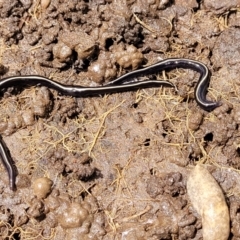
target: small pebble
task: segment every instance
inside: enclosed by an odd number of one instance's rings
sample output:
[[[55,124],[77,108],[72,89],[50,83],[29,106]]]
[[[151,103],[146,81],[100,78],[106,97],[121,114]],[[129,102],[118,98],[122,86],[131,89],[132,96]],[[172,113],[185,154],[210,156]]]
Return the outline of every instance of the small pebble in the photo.
[[[41,5],[42,9],[47,9],[50,4],[51,0],[41,0]]]
[[[51,188],[53,183],[49,178],[43,177],[44,178],[39,178],[35,180],[32,187],[33,187],[34,195],[37,196],[38,199],[42,199],[46,198],[49,193],[51,192]]]

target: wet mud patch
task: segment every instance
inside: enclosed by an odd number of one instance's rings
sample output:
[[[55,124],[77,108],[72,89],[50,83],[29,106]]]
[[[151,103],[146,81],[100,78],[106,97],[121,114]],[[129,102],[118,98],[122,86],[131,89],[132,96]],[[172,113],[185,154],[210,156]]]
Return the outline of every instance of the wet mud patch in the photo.
[[[0,1],[0,78],[19,75],[41,75],[66,85],[97,86],[107,83],[123,74],[170,57],[195,59],[205,63],[212,73],[207,99],[221,102],[221,106],[210,112],[203,111],[194,100],[194,90],[200,74],[190,70],[176,69],[149,76],[143,76],[142,79],[168,80],[175,84],[178,90],[167,88],[150,88],[101,96],[78,98],[69,97],[43,86],[24,88],[17,86],[1,90],[1,101],[0,132],[9,149],[18,171],[16,191],[10,191],[8,175],[1,163],[0,168],[0,239],[185,239],[203,239],[203,223],[187,193],[187,180],[196,164],[203,164],[222,190],[230,215],[230,228],[229,239],[240,239],[239,216],[239,165],[240,159],[239,140],[239,66],[240,58],[238,49],[239,35],[239,2],[223,3],[219,1],[151,1],[57,1]]]

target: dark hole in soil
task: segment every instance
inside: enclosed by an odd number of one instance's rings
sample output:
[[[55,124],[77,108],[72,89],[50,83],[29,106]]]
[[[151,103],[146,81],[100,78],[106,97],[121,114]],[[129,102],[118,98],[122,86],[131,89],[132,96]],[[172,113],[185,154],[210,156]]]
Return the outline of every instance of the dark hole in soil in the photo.
[[[112,38],[108,38],[107,40],[106,38],[106,41],[105,45],[106,43],[105,47],[108,51],[109,49],[114,43],[114,42]]]
[[[204,141],[207,141],[208,142],[213,140],[213,134],[211,133],[209,133],[204,136]]]
[[[83,192],[79,195],[81,196],[83,200],[88,196],[88,192]],[[90,193],[92,192],[90,191],[89,191]]]
[[[189,156],[190,161],[193,162],[199,161],[199,156],[197,157],[198,156],[193,156],[191,153]]]
[[[163,135],[164,139],[167,135],[167,133],[162,133],[162,137]]]
[[[66,164],[65,167],[62,173],[62,176],[65,177],[66,177],[74,171],[66,171]]]
[[[178,197],[180,195],[179,192],[174,192],[173,194],[172,192],[172,197]]]
[[[236,150],[238,155],[239,157],[240,155],[240,150],[239,146]]]
[[[154,169],[150,169],[150,174],[153,175],[154,175]]]
[[[138,107],[138,103],[136,103],[132,104],[133,109],[134,108],[137,108]]]
[[[144,146],[150,146],[150,138],[148,138],[144,141],[143,145],[144,143]]]
[[[13,235],[13,239],[16,240],[20,240],[21,238],[20,237],[20,233],[14,233]]]

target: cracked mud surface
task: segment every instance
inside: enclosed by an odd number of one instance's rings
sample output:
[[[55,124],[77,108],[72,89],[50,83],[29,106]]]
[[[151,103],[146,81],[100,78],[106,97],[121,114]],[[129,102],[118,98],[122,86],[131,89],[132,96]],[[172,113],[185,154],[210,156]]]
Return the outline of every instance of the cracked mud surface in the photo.
[[[210,113],[203,110],[195,102],[193,91],[199,76],[195,71],[179,69],[157,74],[156,79],[166,79],[177,85],[178,93],[169,88],[153,88],[89,98],[70,98],[46,87],[12,88],[1,90],[0,132],[9,149],[18,171],[16,192],[9,190],[7,173],[0,163],[0,239],[150,239],[202,239],[202,220],[193,208],[187,194],[186,181],[195,163],[204,163],[223,191],[230,212],[231,228],[230,239],[240,239],[239,211],[240,207],[240,175],[240,139],[239,135],[240,113],[240,91],[239,10],[240,0],[225,2],[220,0],[190,1],[130,1],[118,0],[80,1],[44,0],[40,1],[24,0],[0,1],[0,78],[19,75],[42,75],[67,85],[97,86],[108,82],[125,73],[170,57],[189,58],[204,62],[212,72],[208,95],[209,99],[221,101],[222,105]]]

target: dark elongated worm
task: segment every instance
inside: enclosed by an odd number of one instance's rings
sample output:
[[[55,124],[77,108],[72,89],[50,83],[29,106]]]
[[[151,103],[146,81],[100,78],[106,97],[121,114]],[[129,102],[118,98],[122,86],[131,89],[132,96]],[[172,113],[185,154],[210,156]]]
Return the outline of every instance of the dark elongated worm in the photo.
[[[130,91],[137,89],[144,88],[164,86],[171,87],[175,87],[173,84],[167,81],[150,80],[138,81],[134,80],[139,76],[152,74],[160,72],[164,70],[169,70],[177,68],[184,68],[191,69],[200,73],[200,77],[195,89],[195,95],[196,101],[200,107],[207,111],[210,111],[219,106],[219,102],[213,102],[206,99],[206,95],[210,77],[209,70],[203,63],[193,60],[177,58],[175,59],[167,59],[142,69],[136,70],[123,75],[105,85],[96,87],[89,87],[65,85],[41,76],[36,75],[20,76],[9,77],[1,80],[0,83],[0,89],[16,86],[30,86],[39,85],[48,87],[56,90],[65,95],[69,95],[75,97],[83,97],[117,92]],[[16,179],[16,172],[14,168],[14,164],[6,145],[0,135],[0,153],[3,164],[8,171],[10,187],[13,191],[16,187],[15,183]]]

